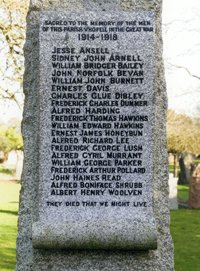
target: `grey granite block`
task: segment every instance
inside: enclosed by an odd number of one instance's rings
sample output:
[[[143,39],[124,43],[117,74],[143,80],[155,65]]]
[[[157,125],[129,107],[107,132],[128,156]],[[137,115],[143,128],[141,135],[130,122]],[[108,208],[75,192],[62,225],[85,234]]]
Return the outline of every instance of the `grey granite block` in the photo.
[[[173,270],[173,248],[169,230],[168,184],[166,137],[165,131],[166,113],[166,92],[163,71],[160,18],[161,14],[161,1],[56,1],[32,1],[29,10],[27,30],[27,40],[25,46],[26,68],[24,84],[24,89],[26,96],[23,125],[23,133],[25,144],[25,158],[22,183],[19,218],[19,230],[17,244],[17,270],[81,270],[116,270],[154,271],[159,270],[168,271]],[[50,146],[52,142],[52,130],[51,110],[53,110],[50,97],[50,76],[53,67],[49,65],[52,47],[60,48],[65,47],[75,48],[76,55],[80,54],[81,44],[97,48],[101,47],[108,48],[108,54],[105,50],[100,55],[106,54],[106,60],[114,52],[127,50],[125,54],[133,55],[132,50],[142,57],[140,63],[144,63],[144,79],[133,86],[129,84],[117,86],[106,82],[110,86],[111,99],[107,95],[107,100],[116,100],[120,103],[123,98],[112,96],[120,89],[119,93],[144,93],[149,106],[138,108],[128,106],[120,107],[120,113],[106,115],[130,115],[143,114],[148,116],[148,122],[144,124],[142,139],[129,136],[127,141],[119,143],[121,149],[112,151],[114,153],[120,152],[123,146],[142,145],[142,162],[146,171],[142,174],[121,171],[113,174],[118,180],[106,180],[113,187],[104,189],[101,195],[95,194],[84,195],[79,181],[73,179],[74,173],[69,175],[72,181],[67,178],[66,183],[77,183],[77,187],[62,189],[52,189],[50,178],[61,178],[52,174],[56,172],[51,172],[52,152]],[[101,16],[108,21],[117,21],[121,17],[122,21],[141,16],[152,22],[155,32],[128,34],[124,32],[119,32],[122,39],[117,42],[97,40],[80,41],[76,44],[77,33],[73,32],[68,34],[58,29],[44,34],[40,29],[42,20],[51,17],[58,21],[68,17],[72,20],[100,20]],[[142,183],[143,187],[135,192],[131,189],[122,189],[127,195],[117,189],[116,182],[123,183]],[[98,159],[102,161],[108,160],[106,150],[99,150],[100,155]],[[113,207],[111,202],[130,202],[124,206]],[[83,105],[80,112],[70,113],[76,115],[88,115]],[[83,151],[79,151],[80,163],[84,163]],[[110,159],[110,167],[117,168],[114,159]],[[111,196],[109,189],[115,189],[117,194]],[[114,130],[114,121],[110,121],[111,126],[108,130]],[[59,194],[60,190],[65,191],[67,198]],[[96,176],[102,181],[102,174],[90,174]],[[100,202],[104,202],[109,207],[100,207]],[[58,168],[72,166],[59,164]],[[109,136],[112,140],[117,141],[116,136]],[[106,138],[100,133],[96,138]],[[82,136],[78,135],[78,142],[82,141]],[[127,167],[124,163],[121,167],[124,171]],[[78,176],[86,176],[88,172],[82,175],[79,171]],[[82,168],[93,168],[85,164]],[[92,99],[88,94],[87,103]],[[138,202],[142,203],[140,207],[135,206]],[[132,75],[126,73],[126,77],[131,78]],[[81,54],[81,63],[85,62]],[[139,168],[132,164],[130,168]],[[88,153],[92,153],[93,149],[89,149]],[[89,127],[85,130],[95,130]],[[117,73],[116,79],[121,76]],[[79,126],[83,125],[80,119]],[[83,88],[82,95],[86,92]],[[65,100],[64,96],[59,101]],[[76,133],[81,134],[81,129]],[[100,78],[97,73],[96,79]]]

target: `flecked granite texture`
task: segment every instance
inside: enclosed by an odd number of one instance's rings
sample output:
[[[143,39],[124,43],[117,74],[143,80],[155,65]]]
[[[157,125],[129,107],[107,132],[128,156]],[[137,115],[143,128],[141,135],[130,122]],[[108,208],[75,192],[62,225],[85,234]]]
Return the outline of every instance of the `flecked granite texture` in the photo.
[[[143,0],[131,1],[127,0],[115,1],[85,1],[77,0],[61,1],[57,0],[45,1],[32,0],[30,4],[27,20],[27,38],[25,46],[25,63],[26,67],[24,79],[25,105],[23,123],[24,149],[25,159],[22,180],[22,187],[20,196],[19,227],[19,231],[17,241],[17,270],[26,271],[32,270],[73,271],[101,271],[126,271],[170,271],[174,270],[173,263],[173,247],[169,229],[168,177],[167,160],[166,135],[165,131],[167,102],[162,57],[161,20],[161,13],[162,1],[158,0],[148,1]],[[38,42],[39,30],[39,11],[52,11],[54,10],[76,11],[104,11],[108,12],[115,11],[154,11],[156,15],[156,46],[155,50],[156,66],[155,99],[155,127],[153,136],[154,144],[153,160],[154,170],[154,179],[153,188],[154,192],[153,207],[157,226],[158,238],[158,249],[146,252],[124,251],[82,251],[47,250],[37,249],[33,249],[31,237],[32,233],[32,222],[36,220],[37,198],[37,186],[39,177],[38,168],[39,145],[38,141],[39,135],[39,110],[38,106],[39,70],[39,46]]]
[[[40,144],[39,148],[40,158],[38,199],[39,207],[37,220],[33,225],[33,244],[35,248],[55,247],[60,248],[119,249],[140,249],[147,250],[156,248],[157,242],[155,220],[153,214],[153,191],[152,187],[153,179],[153,169],[152,156],[153,152],[152,135],[152,130],[154,126],[154,113],[155,109],[153,101],[154,93],[154,32],[145,32],[135,33],[125,32],[118,34],[118,40],[112,41],[97,40],[80,42],[76,32],[69,32],[67,40],[65,31],[55,32],[42,30],[46,21],[87,21],[89,26],[91,20],[120,22],[135,21],[150,21],[154,28],[154,14],[150,12],[113,12],[112,14],[103,12],[84,12],[80,13],[52,12],[42,12],[41,16],[40,31],[40,87],[39,91],[40,111]],[[85,54],[79,54],[81,48],[102,48],[107,50],[106,58],[108,62],[112,54],[119,54],[119,50],[123,54],[130,55],[138,53],[144,66],[144,83],[135,85],[115,84],[109,86],[113,101],[116,93],[143,93],[148,103],[147,107],[120,106],[120,114],[135,116],[148,115],[148,122],[144,124],[143,132],[144,136],[128,138],[130,146],[137,143],[142,146],[142,167],[145,167],[145,172],[141,174],[125,173],[117,172],[118,167],[114,164],[114,159],[109,160],[115,172],[120,178],[119,183],[135,183],[139,182],[143,184],[142,195],[132,196],[109,195],[109,189],[102,190],[101,196],[95,195],[84,196],[81,192],[80,182],[74,182],[77,186],[74,194],[69,196],[51,195],[51,180],[53,176],[52,169],[52,148],[52,131],[52,116],[56,117],[52,111],[52,102],[49,98],[52,94],[52,75],[55,70],[52,66],[52,49],[56,47],[60,48],[64,45],[74,48],[81,64],[84,68]],[[76,130],[74,138],[78,138],[79,145],[83,145],[82,126],[84,120]],[[85,150],[78,152],[81,163],[81,167],[87,170],[87,175],[91,175],[89,165],[83,166],[87,159],[82,158]],[[123,202],[124,200],[129,202],[129,206],[118,208],[112,206],[112,202]],[[85,94],[89,100],[93,100],[84,85],[81,90],[81,95]],[[72,202],[78,202],[80,206],[65,207],[65,200]],[[146,203],[148,207],[133,207],[133,201]],[[52,202],[52,200],[62,203],[59,207],[47,206],[47,202]],[[85,108],[93,110],[94,106],[79,106],[82,116],[85,112]],[[90,207],[82,206],[84,201],[95,202],[96,206]],[[91,143],[87,145],[91,154],[95,151],[91,149],[96,145]],[[117,68],[112,68],[112,77],[117,76]],[[102,161],[107,156],[106,151],[101,151]],[[117,138],[112,136],[114,142],[108,145],[116,146]],[[111,107],[99,106],[94,107],[103,110]],[[99,205],[103,202],[107,202],[107,208]],[[68,183],[73,183],[72,174],[69,174],[70,178]],[[101,178],[104,174],[98,174],[99,179],[104,183]],[[76,69],[71,69],[74,75],[76,75]],[[88,115],[87,123],[92,125]],[[106,80],[105,85],[110,83],[107,77]],[[114,127],[112,125],[109,131],[113,131]],[[87,78],[82,76],[83,83]],[[116,182],[109,183],[114,187]],[[92,132],[84,127],[84,131]],[[120,153],[113,149],[112,153]],[[120,151],[124,146],[121,142]],[[115,115],[110,113],[109,118]],[[63,169],[61,164],[58,169]]]

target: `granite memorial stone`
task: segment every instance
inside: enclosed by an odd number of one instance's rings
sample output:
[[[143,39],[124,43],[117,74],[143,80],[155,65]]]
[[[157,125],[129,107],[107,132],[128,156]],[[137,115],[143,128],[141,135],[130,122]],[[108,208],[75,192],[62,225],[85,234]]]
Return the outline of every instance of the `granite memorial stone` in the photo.
[[[60,248],[116,249],[154,249],[157,245],[156,228],[152,205],[153,194],[152,143],[152,130],[154,126],[154,107],[153,103],[155,70],[154,65],[154,16],[153,12],[123,13],[114,13],[110,14],[90,12],[83,14],[76,13],[46,12],[41,14],[40,30],[40,160],[38,198],[39,205],[38,216],[33,226],[33,245],[37,248],[47,248],[56,246]]]
[[[19,231],[17,243],[17,270],[90,270],[113,270],[117,271],[130,270],[140,271],[173,270],[173,249],[169,229],[169,217],[165,123],[166,115],[166,96],[162,68],[160,38],[160,15],[161,1],[156,1],[151,4],[147,0],[137,4],[133,1],[108,1],[100,3],[92,1],[44,1],[31,1],[28,18],[27,39],[25,47],[26,67],[24,86],[26,97],[23,128],[25,147],[25,155],[19,217]]]

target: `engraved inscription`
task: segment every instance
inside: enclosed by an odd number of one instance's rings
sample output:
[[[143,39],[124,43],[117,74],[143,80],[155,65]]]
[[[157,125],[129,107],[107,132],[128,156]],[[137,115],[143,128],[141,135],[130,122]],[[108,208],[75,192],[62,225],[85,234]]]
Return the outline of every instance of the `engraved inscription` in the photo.
[[[50,118],[50,157],[48,186],[45,190],[46,197],[45,206],[52,208],[113,208],[146,208],[150,206],[148,198],[152,175],[151,158],[152,147],[151,143],[153,111],[153,53],[147,42],[142,44],[139,39],[141,35],[152,42],[152,36],[154,32],[154,26],[151,20],[127,19],[121,20],[117,17],[111,20],[105,19],[62,20],[44,20],[41,27],[42,35],[57,37],[48,44],[48,62],[50,66],[46,75],[48,79],[48,107]]]

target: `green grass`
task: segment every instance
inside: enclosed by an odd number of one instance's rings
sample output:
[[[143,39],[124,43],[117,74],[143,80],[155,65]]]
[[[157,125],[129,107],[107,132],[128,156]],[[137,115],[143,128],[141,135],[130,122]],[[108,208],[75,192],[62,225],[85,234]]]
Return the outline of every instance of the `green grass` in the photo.
[[[200,258],[199,254],[200,248],[200,210],[180,209],[175,211],[171,211],[171,231],[175,247],[175,271],[200,271]],[[16,261],[15,258],[17,224],[18,197],[20,185],[15,182],[7,181],[0,181],[0,271],[8,271],[15,270],[15,265]],[[179,191],[178,194],[181,199],[185,200],[187,197],[188,186],[178,186]]]
[[[4,165],[0,165],[0,173],[8,175],[13,175],[14,171],[14,169],[5,167]]]
[[[181,199],[179,200],[187,202],[189,197],[189,186],[187,185],[178,185],[178,199]]]
[[[169,169],[169,172],[172,173],[173,173],[174,167],[174,166],[170,164],[168,165]]]
[[[15,270],[16,244],[17,224],[18,202],[20,185],[14,182],[8,181],[0,181],[0,270],[2,271]]]
[[[199,255],[200,249],[200,210],[180,209],[176,211],[171,211],[171,231],[175,249],[175,271],[200,271],[200,253]]]
[[[174,173],[174,164],[169,164],[168,167],[170,173]],[[180,168],[178,164],[177,166],[177,174],[179,174],[180,170]]]

